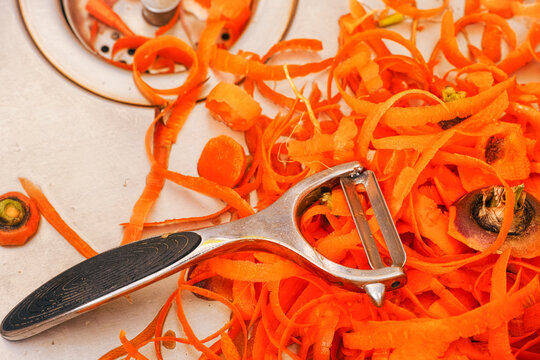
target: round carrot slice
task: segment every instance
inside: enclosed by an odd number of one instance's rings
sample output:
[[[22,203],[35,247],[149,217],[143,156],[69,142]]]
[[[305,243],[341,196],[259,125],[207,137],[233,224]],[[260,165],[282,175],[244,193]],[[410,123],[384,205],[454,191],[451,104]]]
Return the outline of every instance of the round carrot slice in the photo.
[[[0,197],[0,245],[22,245],[36,233],[40,219],[40,215],[36,205],[33,200],[18,192],[8,192]]]
[[[205,146],[198,161],[198,172],[200,176],[224,186],[233,187],[239,182],[244,174],[246,166],[246,157],[243,147],[237,141],[230,137],[225,135],[220,136],[210,139]]]

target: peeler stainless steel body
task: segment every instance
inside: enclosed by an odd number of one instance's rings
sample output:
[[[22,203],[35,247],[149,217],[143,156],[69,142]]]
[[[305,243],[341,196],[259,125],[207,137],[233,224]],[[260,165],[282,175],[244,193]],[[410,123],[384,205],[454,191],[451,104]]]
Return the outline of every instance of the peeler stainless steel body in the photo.
[[[291,188],[272,205],[254,215],[221,225],[191,232],[172,233],[143,240],[109,250],[84,261],[65,271],[44,284],[20,302],[3,320],[0,331],[2,336],[9,340],[18,340],[27,338],[94,308],[108,301],[138,289],[201,261],[220,254],[245,250],[262,250],[281,255],[305,267],[330,282],[354,290],[365,291],[377,306],[383,305],[385,291],[401,287],[407,281],[403,268],[406,258],[404,250],[374,174],[364,169],[355,161],[328,169],[305,179]],[[362,270],[345,267],[329,260],[320,254],[307,243],[300,232],[298,219],[306,208],[319,198],[322,192],[340,184],[342,186],[372,270]],[[356,191],[356,184],[363,184],[380,228],[391,258],[391,265],[385,265],[377,248]]]

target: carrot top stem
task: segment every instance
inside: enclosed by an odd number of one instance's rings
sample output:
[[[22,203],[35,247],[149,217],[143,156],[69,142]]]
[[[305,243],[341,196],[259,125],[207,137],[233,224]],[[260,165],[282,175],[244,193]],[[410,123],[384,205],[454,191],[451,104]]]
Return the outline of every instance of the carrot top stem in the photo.
[[[406,17],[402,14],[397,12],[382,18],[377,23],[379,27],[386,27],[400,23],[404,21]]]

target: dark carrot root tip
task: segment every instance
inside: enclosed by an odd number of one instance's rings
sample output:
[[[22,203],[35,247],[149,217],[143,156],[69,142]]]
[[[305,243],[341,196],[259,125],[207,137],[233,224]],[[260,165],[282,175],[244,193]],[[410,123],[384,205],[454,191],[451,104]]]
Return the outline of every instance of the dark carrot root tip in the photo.
[[[480,227],[494,233],[499,233],[502,223],[502,218],[498,217],[499,207],[491,208],[486,205],[482,194],[477,194],[471,205],[471,216]],[[525,232],[531,223],[535,215],[535,211],[529,201],[525,200],[522,207],[515,215],[508,235],[519,235]]]

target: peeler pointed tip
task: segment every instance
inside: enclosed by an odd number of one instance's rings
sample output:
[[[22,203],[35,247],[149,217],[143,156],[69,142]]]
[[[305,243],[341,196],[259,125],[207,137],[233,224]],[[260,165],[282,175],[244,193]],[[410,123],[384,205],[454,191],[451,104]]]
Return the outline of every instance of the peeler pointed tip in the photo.
[[[364,289],[367,294],[371,299],[373,302],[375,306],[380,307],[383,305],[385,292],[385,285],[381,283],[371,283],[366,285],[365,284]]]

